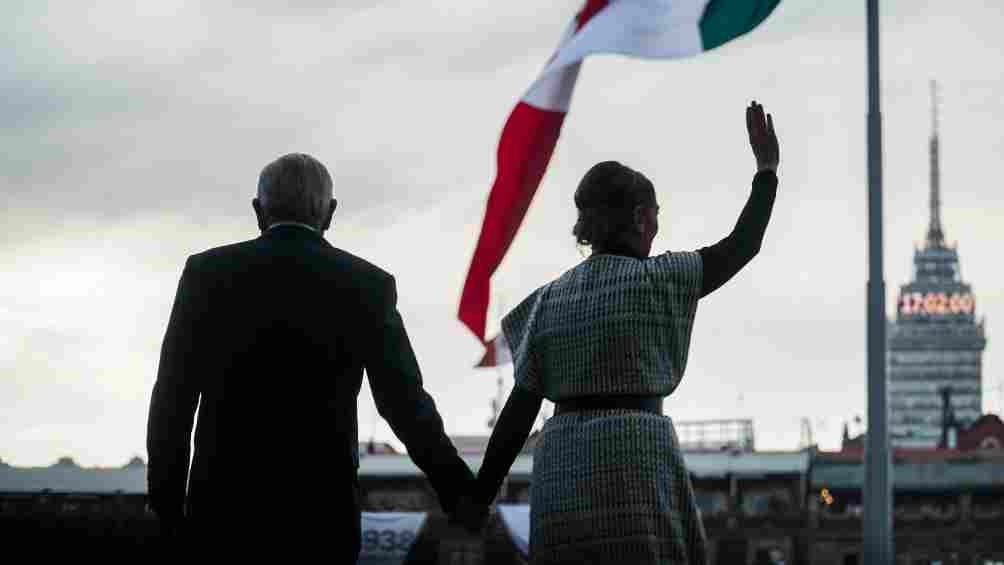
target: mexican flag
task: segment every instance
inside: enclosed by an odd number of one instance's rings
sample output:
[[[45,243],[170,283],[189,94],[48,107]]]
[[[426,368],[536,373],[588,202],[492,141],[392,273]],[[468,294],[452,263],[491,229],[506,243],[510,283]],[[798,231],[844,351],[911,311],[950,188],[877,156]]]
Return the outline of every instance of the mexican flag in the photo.
[[[780,0],[587,0],[567,28],[558,46],[541,73],[518,102],[504,126],[498,146],[496,178],[490,192],[482,227],[460,300],[459,319],[484,343],[491,279],[512,242],[544,173],[558,139],[570,102],[582,61],[587,55],[603,53],[643,58],[668,59],[694,56],[719,46],[754,29],[774,10]]]
[[[496,367],[507,364],[512,362],[511,351],[504,334],[500,333],[494,338],[486,343],[486,349],[481,359],[475,368]]]

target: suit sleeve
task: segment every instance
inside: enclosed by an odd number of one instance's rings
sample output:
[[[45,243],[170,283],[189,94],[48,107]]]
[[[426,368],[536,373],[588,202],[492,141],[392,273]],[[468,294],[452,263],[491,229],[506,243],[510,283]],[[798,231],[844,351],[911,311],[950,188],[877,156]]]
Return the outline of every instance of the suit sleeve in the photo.
[[[778,182],[776,174],[770,170],[755,174],[751,193],[732,232],[716,244],[699,249],[703,265],[703,275],[700,297],[704,297],[720,287],[742,269],[759,251],[772,210]]]
[[[181,276],[162,347],[156,381],[152,392],[147,431],[148,467],[147,471],[148,495],[151,506],[160,519],[169,522],[180,520],[183,516],[188,473],[192,427],[199,396],[197,380],[201,364],[200,335],[204,335],[201,325],[205,323],[206,289],[202,288],[189,259]]]
[[[439,497],[443,510],[452,512],[460,495],[469,492],[474,480],[473,475],[446,434],[441,417],[432,398],[424,389],[420,370],[396,304],[397,300],[396,286],[392,276],[385,285],[377,309],[378,323],[368,349],[365,361],[366,370],[378,412],[389,424],[395,434],[406,446],[409,456],[426,475]]]

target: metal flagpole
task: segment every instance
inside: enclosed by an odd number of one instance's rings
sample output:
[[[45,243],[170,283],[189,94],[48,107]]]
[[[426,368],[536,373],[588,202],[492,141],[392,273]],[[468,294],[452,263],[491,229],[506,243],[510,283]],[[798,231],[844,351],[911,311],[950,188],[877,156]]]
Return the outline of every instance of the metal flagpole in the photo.
[[[505,372],[500,364],[496,364],[498,372],[497,390],[498,398],[498,412],[496,418],[497,419],[506,401],[503,388],[505,376]],[[500,491],[497,496],[497,500],[505,500],[508,493],[510,479],[509,477],[510,473],[506,473],[500,486]],[[504,294],[500,291],[498,294],[499,298],[498,307],[498,319],[501,321],[507,313],[507,306]],[[502,336],[501,322],[498,335]]]
[[[879,46],[879,19],[878,0],[867,0],[868,140],[869,241],[868,320],[867,329],[868,351],[867,358],[868,374],[867,399],[868,427],[866,437],[863,534],[865,564],[891,565],[893,553],[892,540],[891,466],[887,414],[885,285],[883,272],[882,195],[882,135],[880,101]]]

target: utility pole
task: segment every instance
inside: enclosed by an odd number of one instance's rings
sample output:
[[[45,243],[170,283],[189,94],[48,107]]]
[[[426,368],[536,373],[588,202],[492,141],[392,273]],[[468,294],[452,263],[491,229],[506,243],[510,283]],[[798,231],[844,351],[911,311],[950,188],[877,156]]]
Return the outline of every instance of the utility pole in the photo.
[[[808,417],[803,417],[801,420],[801,426],[800,449],[806,449],[810,448],[815,444],[813,436],[813,432],[811,422]]]
[[[867,140],[868,161],[869,277],[867,288],[867,363],[868,371],[867,400],[868,428],[866,436],[863,537],[864,543],[864,562],[870,565],[891,565],[894,553],[892,545],[891,462],[887,422],[888,408],[886,373],[886,339],[885,284],[883,272],[882,149],[882,129],[880,95],[879,40],[879,0],[867,0],[867,59],[868,91]]]

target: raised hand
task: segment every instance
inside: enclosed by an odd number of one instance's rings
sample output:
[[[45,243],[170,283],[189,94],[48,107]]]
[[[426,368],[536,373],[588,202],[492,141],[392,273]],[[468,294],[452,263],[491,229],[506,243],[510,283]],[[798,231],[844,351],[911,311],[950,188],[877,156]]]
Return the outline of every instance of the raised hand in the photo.
[[[776,172],[779,162],[779,144],[774,129],[772,115],[764,113],[763,107],[753,100],[745,112],[750,144],[755,157],[758,171],[770,170]]]

